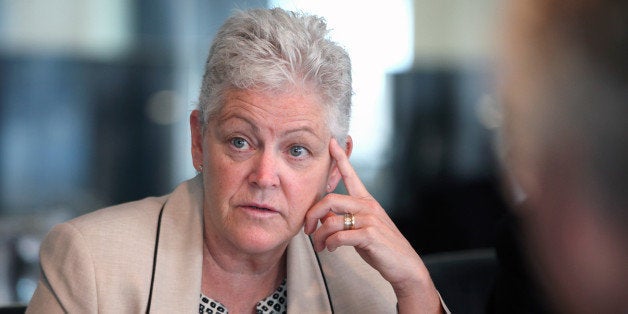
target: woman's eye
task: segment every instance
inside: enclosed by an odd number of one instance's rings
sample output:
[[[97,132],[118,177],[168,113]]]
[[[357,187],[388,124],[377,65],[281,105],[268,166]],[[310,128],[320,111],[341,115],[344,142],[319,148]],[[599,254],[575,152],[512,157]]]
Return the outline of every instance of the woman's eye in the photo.
[[[290,155],[294,157],[301,157],[307,153],[307,151],[304,147],[300,146],[292,146],[289,150]]]
[[[234,138],[233,137],[230,141],[233,146],[238,149],[245,149],[248,144],[246,140],[242,138],[238,137]]]

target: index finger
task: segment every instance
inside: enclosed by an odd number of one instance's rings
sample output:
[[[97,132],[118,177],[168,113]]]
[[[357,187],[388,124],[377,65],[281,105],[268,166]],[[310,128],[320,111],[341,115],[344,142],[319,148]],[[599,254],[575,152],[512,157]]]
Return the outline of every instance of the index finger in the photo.
[[[338,168],[343,180],[348,193],[352,196],[364,198],[371,197],[370,193],[368,191],[359,178],[357,174],[351,165],[347,156],[345,152],[342,148],[338,143],[335,138],[332,138],[330,142],[330,152],[332,157],[336,162]]]

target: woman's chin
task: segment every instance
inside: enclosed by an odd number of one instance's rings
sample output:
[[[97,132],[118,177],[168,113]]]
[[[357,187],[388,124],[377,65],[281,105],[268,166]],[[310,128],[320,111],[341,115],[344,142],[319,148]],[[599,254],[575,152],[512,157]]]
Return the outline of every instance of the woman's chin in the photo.
[[[276,250],[283,250],[294,235],[281,234],[274,230],[268,230],[258,227],[248,227],[238,231],[233,238],[234,243],[243,253],[252,254],[263,254],[270,253]]]

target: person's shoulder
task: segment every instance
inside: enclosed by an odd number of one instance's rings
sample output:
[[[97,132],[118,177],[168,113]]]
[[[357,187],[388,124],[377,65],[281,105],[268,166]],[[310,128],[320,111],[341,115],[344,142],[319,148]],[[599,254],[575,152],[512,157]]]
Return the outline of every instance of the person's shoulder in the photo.
[[[150,197],[140,200],[116,205],[96,210],[59,224],[53,227],[47,236],[44,242],[48,242],[52,241],[54,243],[76,241],[81,242],[88,246],[94,246],[109,245],[119,242],[124,246],[126,242],[140,241],[139,239],[151,240],[156,228],[159,211],[166,200],[168,196]]]
[[[80,229],[91,228],[97,228],[100,226],[126,224],[133,226],[141,225],[148,221],[155,222],[163,206],[167,203],[176,204],[176,210],[180,211],[190,209],[202,198],[202,186],[200,178],[196,177],[181,183],[169,194],[163,196],[153,197],[148,197],[140,200],[114,205],[82,215],[67,222]]]
[[[80,230],[85,230],[111,227],[116,226],[129,225],[137,227],[152,219],[157,217],[161,208],[168,197],[169,196],[163,196],[159,197],[149,197],[139,200],[115,205],[96,210],[92,212],[82,215],[68,221],[67,223]]]
[[[55,226],[51,232],[61,233],[67,235],[79,236],[88,241],[92,240],[98,242],[127,238],[132,239],[153,238],[161,210],[167,203],[179,212],[193,209],[194,202],[198,202],[199,184],[198,179],[191,179],[178,185],[172,193],[163,196],[149,197],[143,199],[115,205],[100,209],[87,213]]]
[[[100,300],[120,300],[131,294],[144,293],[145,285],[128,278],[150,278],[156,228],[159,212],[167,196],[162,197],[153,197],[100,209],[54,226],[43,240],[40,249],[40,265],[47,284],[51,286],[59,302],[78,312],[92,312]],[[123,287],[125,295],[110,287]],[[104,280],[105,285],[98,285],[97,280]]]

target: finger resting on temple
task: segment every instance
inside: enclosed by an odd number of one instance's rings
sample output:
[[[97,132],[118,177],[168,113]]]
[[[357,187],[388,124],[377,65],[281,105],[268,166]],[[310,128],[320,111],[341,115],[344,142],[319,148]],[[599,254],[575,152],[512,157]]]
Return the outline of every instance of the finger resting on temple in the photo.
[[[335,139],[332,139],[330,143],[330,152],[332,157],[336,162],[338,168],[342,177],[346,188],[349,194],[354,196],[361,197],[370,197],[371,195],[363,184],[359,177],[352,166],[344,150],[340,146]]]

